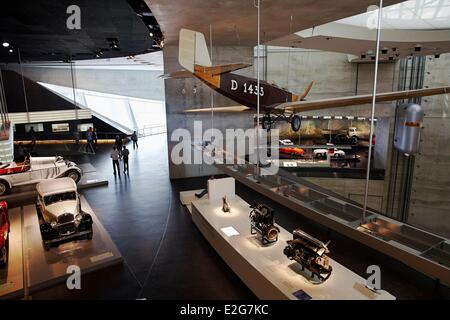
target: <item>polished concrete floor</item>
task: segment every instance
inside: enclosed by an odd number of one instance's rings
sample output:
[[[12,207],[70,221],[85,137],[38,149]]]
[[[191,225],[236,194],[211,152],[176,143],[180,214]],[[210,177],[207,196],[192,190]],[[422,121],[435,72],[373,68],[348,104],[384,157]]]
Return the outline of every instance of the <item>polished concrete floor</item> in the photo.
[[[80,163],[90,162],[109,179],[109,185],[82,191],[124,257],[124,265],[82,276],[82,290],[69,291],[64,284],[32,294],[32,299],[135,299],[139,298],[154,299],[257,299],[231,270],[203,237],[191,221],[190,214],[179,203],[179,191],[203,188],[206,184],[206,178],[172,181],[168,179],[166,135],[158,135],[139,140],[139,150],[131,151],[130,160],[130,174],[114,178],[109,154],[111,147],[106,145],[99,146],[97,154],[71,157]],[[382,274],[382,287],[401,299],[450,298],[449,290],[406,266],[388,257],[312,222],[237,183],[237,193],[248,202],[261,201],[276,209],[277,222],[289,231],[299,227],[322,240],[331,240],[331,257],[362,276],[366,276],[366,267],[375,264],[380,266]]]

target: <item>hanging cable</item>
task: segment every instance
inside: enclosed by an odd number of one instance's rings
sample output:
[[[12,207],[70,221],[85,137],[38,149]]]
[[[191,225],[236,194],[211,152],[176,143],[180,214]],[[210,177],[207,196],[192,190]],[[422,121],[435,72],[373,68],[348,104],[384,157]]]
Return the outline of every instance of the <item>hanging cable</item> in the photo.
[[[26,111],[27,123],[30,123],[30,118],[28,104],[27,96],[26,91],[25,83],[23,73],[23,69],[21,59],[20,48],[18,48],[18,56],[20,69],[21,75],[22,84],[24,97]]]
[[[379,62],[380,44],[381,28],[382,14],[383,0],[380,0],[379,10],[378,15],[378,20],[376,42],[375,70],[374,73],[374,80],[372,96],[371,122],[370,128],[369,141],[368,162],[367,166],[365,188],[364,200],[363,215],[362,222],[365,223],[366,221],[366,215],[368,204],[368,197],[370,177],[371,162],[372,150],[372,144],[374,129],[374,122],[376,102],[378,71]]]

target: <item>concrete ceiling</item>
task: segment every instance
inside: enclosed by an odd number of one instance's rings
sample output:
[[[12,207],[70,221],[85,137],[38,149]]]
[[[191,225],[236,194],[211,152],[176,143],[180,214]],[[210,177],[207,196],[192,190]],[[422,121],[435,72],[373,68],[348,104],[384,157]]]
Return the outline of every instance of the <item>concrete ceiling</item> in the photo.
[[[155,51],[160,49],[154,47],[154,42],[150,34],[150,25],[146,22],[151,16],[140,17],[135,10],[143,10],[139,7],[133,8],[134,0],[46,0],[15,0],[13,1],[2,1],[0,9],[0,43],[7,42],[12,46],[5,48],[0,45],[0,62],[16,62],[18,58],[17,53],[19,47],[23,61],[58,61],[65,60],[72,56],[73,60],[93,59],[97,55],[103,58],[119,57]],[[66,21],[70,15],[66,13],[69,5],[78,5],[81,10],[81,30],[69,30],[66,25]],[[117,39],[120,48],[115,49],[111,45],[109,38]]]
[[[178,33],[181,28],[187,28],[202,32],[209,36],[209,25],[212,24],[214,45],[255,45],[257,41],[257,18],[254,0],[179,0],[175,1],[159,0],[145,0],[156,18],[164,35],[166,44],[176,44],[178,40]],[[369,6],[376,4],[377,0],[347,0],[343,1],[329,0],[261,0],[261,26],[262,42],[279,38],[291,34],[296,31],[303,30],[365,12]],[[390,5],[402,2],[401,0],[386,0],[384,5]]]
[[[279,38],[268,42],[271,46],[292,47],[345,53],[355,56],[349,60],[357,62],[373,61],[376,49],[376,29],[372,29],[351,25],[347,25],[335,22],[309,29]],[[450,52],[450,30],[411,30],[383,29],[381,33],[381,40],[380,47],[382,50],[380,56],[381,61],[395,60],[409,56],[432,55]],[[420,50],[415,48],[420,46]]]

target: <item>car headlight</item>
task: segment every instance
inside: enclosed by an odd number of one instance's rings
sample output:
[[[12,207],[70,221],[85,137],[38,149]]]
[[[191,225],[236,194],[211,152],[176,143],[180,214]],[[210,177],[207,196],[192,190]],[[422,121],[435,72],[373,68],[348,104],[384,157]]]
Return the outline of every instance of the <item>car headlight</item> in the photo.
[[[77,222],[81,222],[82,218],[82,215],[81,214],[77,214],[75,218]]]
[[[52,221],[50,224],[52,228],[55,228],[57,226],[57,222],[56,221]]]

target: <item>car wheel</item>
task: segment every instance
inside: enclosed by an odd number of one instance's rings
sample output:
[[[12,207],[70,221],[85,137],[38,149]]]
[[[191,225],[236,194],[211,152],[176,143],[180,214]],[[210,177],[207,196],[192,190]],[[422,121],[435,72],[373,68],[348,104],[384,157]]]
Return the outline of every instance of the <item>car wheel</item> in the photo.
[[[8,260],[8,252],[6,244],[5,245],[1,250],[2,254],[2,259],[0,261],[0,265],[6,265]]]
[[[71,170],[66,173],[66,177],[68,177],[75,181],[77,183],[78,183],[81,177],[80,173],[79,172],[74,170]]]
[[[43,244],[45,251],[49,251],[51,248],[51,244],[49,243],[43,243]]]
[[[3,195],[8,194],[10,190],[10,186],[9,185],[6,181],[2,180],[0,180],[0,196]]]

